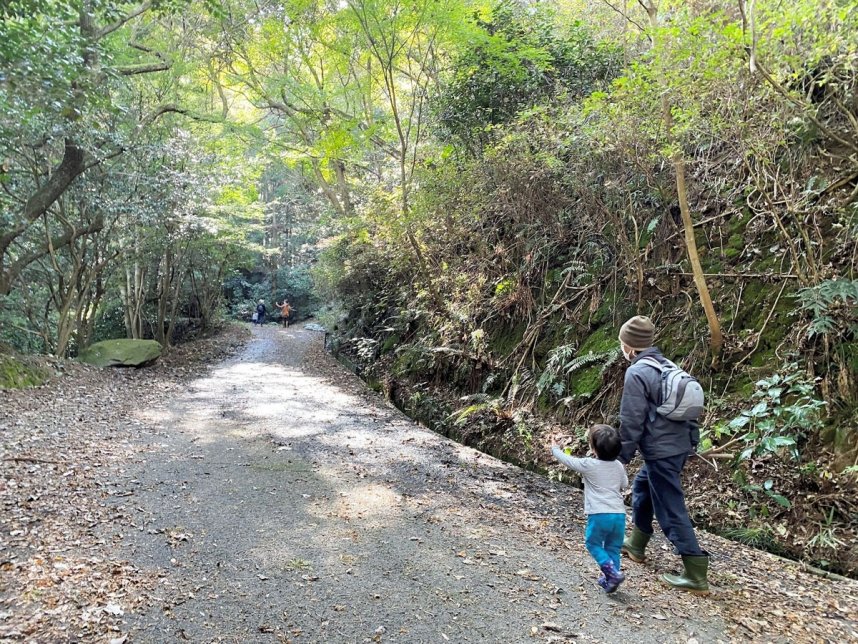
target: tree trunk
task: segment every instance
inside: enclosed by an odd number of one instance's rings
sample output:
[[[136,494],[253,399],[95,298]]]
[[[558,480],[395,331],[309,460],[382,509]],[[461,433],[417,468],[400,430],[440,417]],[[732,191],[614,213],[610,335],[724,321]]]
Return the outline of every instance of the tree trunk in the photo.
[[[157,306],[157,311],[155,329],[155,339],[165,348],[168,344],[166,339],[164,326],[167,316],[167,311],[171,289],[172,276],[173,272],[173,253],[172,248],[168,246],[159,269],[159,273],[156,280]]]
[[[86,298],[81,307],[81,313],[79,317],[76,337],[78,349],[88,346],[92,338],[98,310],[101,302],[106,292],[105,282],[100,273],[96,275],[94,282],[94,291],[91,287],[87,294]]]
[[[677,191],[683,225],[686,248],[691,266],[695,285],[706,316],[710,331],[710,350],[713,360],[717,361],[722,349],[723,341],[721,326],[714,308],[706,280],[700,262],[686,190],[685,163],[681,150],[674,153],[673,163],[676,175]]]
[[[128,338],[137,339],[142,338],[142,309],[144,302],[145,290],[144,290],[146,270],[140,267],[139,261],[135,260],[132,267],[126,266],[124,284],[120,287],[123,303],[126,332]]]
[[[688,199],[684,156],[679,142],[674,136],[671,106],[667,94],[667,88],[663,86],[661,90],[661,101],[662,117],[668,141],[673,149],[671,160],[675,172],[677,193],[683,226],[686,249],[691,267],[694,281],[710,330],[710,351],[713,359],[713,363],[717,363],[723,344],[723,338],[720,323],[714,309],[706,280],[700,262]],[[651,39],[655,47],[658,34],[658,10],[655,4],[651,1],[643,6],[647,12],[652,30]]]
[[[337,187],[345,216],[350,216],[354,215],[354,205],[351,199],[349,187],[346,180],[345,169],[345,164],[341,159],[336,159],[332,161],[337,181]]]

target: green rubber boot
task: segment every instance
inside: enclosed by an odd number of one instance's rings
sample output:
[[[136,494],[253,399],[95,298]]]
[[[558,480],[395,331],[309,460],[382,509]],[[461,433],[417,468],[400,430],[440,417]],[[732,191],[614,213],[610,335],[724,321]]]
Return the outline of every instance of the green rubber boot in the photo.
[[[672,587],[700,594],[705,594],[709,592],[707,576],[708,571],[709,559],[708,555],[696,556],[683,555],[682,558],[684,569],[683,573],[679,575],[663,574],[662,579]]]
[[[637,563],[642,563],[646,560],[645,549],[652,535],[648,534],[633,526],[631,533],[624,541],[621,548],[621,553],[626,555],[630,559]]]

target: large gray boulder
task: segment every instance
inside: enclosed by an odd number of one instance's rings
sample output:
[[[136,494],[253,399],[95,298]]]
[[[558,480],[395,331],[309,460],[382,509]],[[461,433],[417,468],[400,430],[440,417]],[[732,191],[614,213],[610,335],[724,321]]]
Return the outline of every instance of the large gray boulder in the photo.
[[[98,367],[118,366],[141,367],[151,364],[160,356],[162,348],[158,342],[153,340],[115,339],[96,343],[82,350],[77,358],[81,361]]]

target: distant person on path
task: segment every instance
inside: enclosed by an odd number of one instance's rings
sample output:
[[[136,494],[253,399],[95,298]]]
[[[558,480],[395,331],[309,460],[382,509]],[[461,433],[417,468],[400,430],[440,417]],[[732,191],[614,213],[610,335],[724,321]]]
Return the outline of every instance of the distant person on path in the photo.
[[[264,300],[260,299],[258,303],[256,308],[257,318],[257,324],[261,325],[264,324],[266,312],[266,308]]]
[[[688,457],[695,452],[700,437],[697,421],[673,421],[655,411],[661,403],[662,371],[649,361],[653,360],[662,365],[670,364],[653,344],[656,327],[648,317],[634,316],[621,327],[619,338],[623,355],[631,364],[626,371],[620,409],[620,432],[622,447],[619,460],[627,465],[639,449],[645,462],[632,483],[632,530],[621,549],[633,562],[645,561],[645,549],[653,533],[653,518],[657,519],[660,527],[682,558],[684,571],[681,575],[664,574],[661,578],[673,587],[701,593],[708,592],[708,554],[700,548],[686,506],[680,475]]]
[[[290,305],[287,300],[284,299],[282,303],[275,304],[281,309],[281,314],[284,327],[288,327],[290,323],[290,316],[292,311],[292,307]]]
[[[595,457],[579,458],[569,456],[556,446],[552,446],[552,453],[557,460],[567,467],[581,474],[584,482],[584,511],[588,518],[584,544],[602,571],[597,583],[608,593],[614,593],[626,577],[621,571],[621,548],[625,531],[625,509],[622,492],[629,484],[625,468],[617,459],[621,449],[620,433],[610,425],[596,424],[591,427],[588,434],[590,448]]]

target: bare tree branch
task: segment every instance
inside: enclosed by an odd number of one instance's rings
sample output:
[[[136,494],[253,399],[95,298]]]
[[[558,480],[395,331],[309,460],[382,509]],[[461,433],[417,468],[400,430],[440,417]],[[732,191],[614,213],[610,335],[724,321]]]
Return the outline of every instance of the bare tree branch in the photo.
[[[757,68],[763,77],[775,91],[792,103],[803,110],[808,118],[829,138],[847,147],[855,152],[858,152],[858,144],[852,141],[843,138],[820,121],[812,112],[809,106],[796,98],[791,94],[775,79],[761,62],[757,61]]]
[[[73,140],[67,139],[65,143],[64,155],[62,161],[51,174],[49,179],[27,200],[22,213],[22,220],[20,224],[0,236],[0,273],[2,273],[3,258],[10,243],[25,230],[30,224],[41,216],[63,193],[74,180],[86,169],[85,162],[85,153]]]
[[[224,121],[220,118],[196,113],[188,109],[179,106],[175,104],[166,104],[161,106],[141,120],[136,129],[137,134],[150,125],[156,120],[162,116],[169,113],[174,113],[179,114],[200,122],[219,123]]]
[[[0,294],[8,295],[13,285],[27,266],[47,255],[53,250],[65,247],[80,237],[101,231],[105,224],[100,217],[84,228],[73,228],[58,236],[50,239],[42,246],[19,258],[0,274]]]
[[[613,4],[607,0],[602,0],[604,4],[605,4],[617,13],[622,16],[625,20],[639,29],[643,33],[647,32],[646,31],[645,27],[638,22],[633,19],[623,10]]]
[[[168,62],[160,62],[158,63],[154,63],[134,65],[130,66],[117,68],[117,70],[121,75],[126,76],[137,75],[169,70],[172,66],[172,64]]]
[[[139,5],[129,13],[109,25],[106,26],[99,30],[96,35],[96,40],[99,40],[109,34],[119,29],[128,22],[149,10],[152,6],[151,0],[148,0]]]

